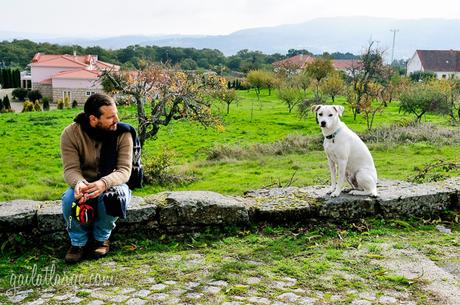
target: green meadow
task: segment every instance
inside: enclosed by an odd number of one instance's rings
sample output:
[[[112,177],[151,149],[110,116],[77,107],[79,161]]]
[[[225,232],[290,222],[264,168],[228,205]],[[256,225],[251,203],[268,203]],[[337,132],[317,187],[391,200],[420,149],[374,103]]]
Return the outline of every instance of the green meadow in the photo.
[[[288,112],[288,107],[279,100],[275,91],[269,96],[267,91],[262,91],[259,101],[254,91],[240,91],[238,102],[230,106],[230,113],[226,115],[226,105],[215,102],[214,112],[220,115],[225,127],[223,131],[212,128],[206,128],[194,122],[178,121],[160,129],[157,139],[148,139],[142,153],[145,163],[162,155],[167,157],[171,166],[166,170],[172,175],[186,178],[160,185],[147,185],[133,194],[141,196],[165,190],[208,190],[227,194],[240,195],[249,190],[263,187],[292,185],[297,186],[328,184],[329,176],[326,158],[321,146],[321,135],[312,113],[306,118],[300,118],[295,110]],[[81,109],[69,109],[46,112],[0,114],[0,201],[16,199],[54,200],[59,198],[67,187],[63,179],[59,147],[59,140],[61,132]],[[432,124],[437,128],[425,130],[426,135],[421,134],[414,138],[401,139],[397,141],[387,140],[388,134],[367,142],[375,161],[380,179],[408,180],[416,174],[418,168],[439,159],[456,163],[460,142],[455,136],[458,132],[458,127],[452,126],[447,116],[427,115],[423,120],[423,124]],[[387,132],[397,125],[403,126],[414,119],[410,114],[399,113],[399,102],[393,102],[375,117],[374,129],[379,130],[386,128]],[[360,114],[354,122],[352,113],[343,98],[337,98],[336,103],[347,107],[342,120],[365,139],[369,136],[364,118]],[[119,106],[120,119],[136,125],[134,107]],[[452,138],[446,137],[442,131],[454,132]],[[459,174],[450,170],[447,175]]]

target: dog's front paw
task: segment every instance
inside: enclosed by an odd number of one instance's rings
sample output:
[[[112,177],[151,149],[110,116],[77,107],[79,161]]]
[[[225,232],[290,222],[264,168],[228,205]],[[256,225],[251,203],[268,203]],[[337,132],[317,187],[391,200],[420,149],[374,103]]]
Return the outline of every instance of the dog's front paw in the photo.
[[[337,190],[333,192],[332,192],[330,196],[333,197],[338,197],[340,195],[341,191],[337,191]]]

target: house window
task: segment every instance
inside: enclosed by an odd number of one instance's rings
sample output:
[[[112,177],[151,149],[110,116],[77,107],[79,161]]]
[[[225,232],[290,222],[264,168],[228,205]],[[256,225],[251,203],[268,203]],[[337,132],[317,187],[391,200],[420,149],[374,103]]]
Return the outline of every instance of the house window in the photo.
[[[95,92],[89,91],[86,92],[86,96],[88,96],[88,97],[94,94],[95,94]]]
[[[71,91],[63,91],[63,98],[65,101],[66,97],[70,102],[71,100]]]

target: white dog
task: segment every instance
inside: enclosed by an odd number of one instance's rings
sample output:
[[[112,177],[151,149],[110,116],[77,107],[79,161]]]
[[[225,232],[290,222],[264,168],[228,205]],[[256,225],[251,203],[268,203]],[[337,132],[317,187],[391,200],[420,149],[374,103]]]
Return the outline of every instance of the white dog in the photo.
[[[331,176],[331,197],[335,197],[339,196],[342,190],[345,178],[355,190],[349,192],[353,195],[368,195],[377,196],[377,190],[376,186],[377,180],[377,175],[372,156],[367,147],[360,138],[339,119],[344,110],[344,106],[330,105],[316,105],[311,108],[316,114],[317,122],[321,128],[324,136],[324,148],[328,159]]]

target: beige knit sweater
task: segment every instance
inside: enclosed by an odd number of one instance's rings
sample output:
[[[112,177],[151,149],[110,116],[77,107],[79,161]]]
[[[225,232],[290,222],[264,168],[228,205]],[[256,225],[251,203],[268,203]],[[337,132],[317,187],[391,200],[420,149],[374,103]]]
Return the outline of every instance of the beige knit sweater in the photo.
[[[91,182],[96,181],[98,176],[100,155],[102,143],[90,138],[83,130],[79,124],[73,123],[65,128],[61,136],[61,151],[64,170],[64,179],[73,189],[79,180],[84,180]],[[119,135],[117,144],[118,152],[118,157],[116,167],[114,171],[108,175],[101,178],[108,188],[115,185],[127,183],[131,174],[132,164],[133,142],[131,133],[127,132]]]

